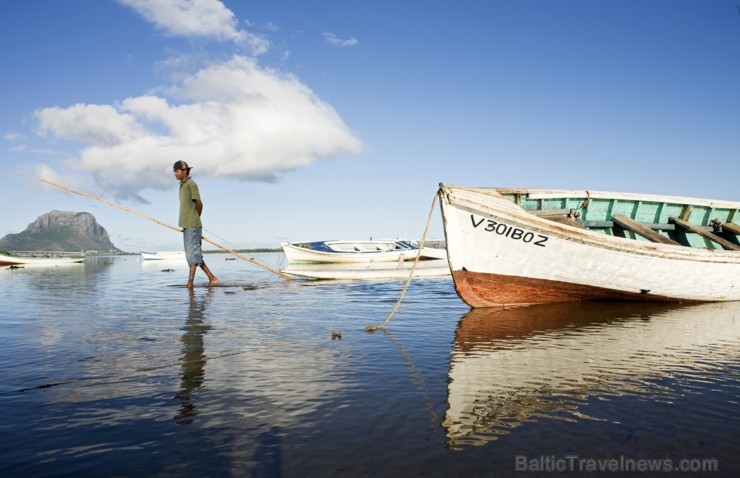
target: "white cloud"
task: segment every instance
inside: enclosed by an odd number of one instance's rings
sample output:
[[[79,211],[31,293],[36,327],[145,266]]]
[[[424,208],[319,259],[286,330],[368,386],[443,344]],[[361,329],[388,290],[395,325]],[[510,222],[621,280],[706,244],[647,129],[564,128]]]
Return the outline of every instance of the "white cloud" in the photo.
[[[270,42],[259,36],[238,28],[238,22],[234,14],[220,0],[117,0],[122,4],[132,8],[148,21],[169,34],[178,36],[199,37],[206,37],[248,45],[251,49],[253,54],[258,55],[268,50]]]
[[[327,44],[338,47],[344,47],[353,46],[358,44],[358,40],[353,37],[346,39],[341,39],[337,37],[334,33],[328,32],[323,32],[322,34],[325,39]]]
[[[85,143],[95,146],[111,146],[127,142],[146,134],[146,131],[131,114],[121,114],[119,110],[110,105],[93,105],[77,104],[67,108],[54,107],[42,109],[35,112],[35,116],[39,123],[38,132],[40,136],[53,136]]]
[[[196,167],[199,175],[247,180],[274,180],[277,174],[311,164],[321,159],[362,152],[363,145],[331,106],[321,100],[295,77],[259,67],[253,59],[236,55],[230,61],[205,68],[169,87],[162,96],[149,95],[129,98],[116,105],[77,104],[67,108],[45,108],[35,112],[39,134],[66,140],[82,141],[85,145],[79,154],[79,160],[66,163],[72,168],[92,175],[98,186],[118,196],[142,200],[140,193],[147,188],[166,189],[172,186],[171,167],[176,160],[184,160]]]
[[[3,136],[4,139],[8,141],[22,141],[26,139],[25,136],[19,133],[11,131],[7,131]]]

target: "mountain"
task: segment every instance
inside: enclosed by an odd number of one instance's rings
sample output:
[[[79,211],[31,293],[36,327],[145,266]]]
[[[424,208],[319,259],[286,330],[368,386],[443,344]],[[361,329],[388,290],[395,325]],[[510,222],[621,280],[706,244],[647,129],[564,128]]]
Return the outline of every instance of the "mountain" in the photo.
[[[106,230],[98,224],[94,216],[86,212],[51,211],[40,216],[22,232],[17,234],[8,234],[0,240],[0,250],[9,251],[66,251],[70,252],[91,251],[118,253],[122,252],[112,243]]]

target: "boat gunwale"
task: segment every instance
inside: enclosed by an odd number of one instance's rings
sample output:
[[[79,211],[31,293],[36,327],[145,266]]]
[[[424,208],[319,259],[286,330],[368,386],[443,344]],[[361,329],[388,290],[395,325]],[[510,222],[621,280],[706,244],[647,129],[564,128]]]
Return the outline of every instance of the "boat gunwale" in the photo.
[[[448,189],[452,188],[471,191],[488,195],[494,191],[496,195],[515,194],[527,194],[529,199],[584,198],[626,200],[672,204],[698,206],[714,208],[740,209],[740,202],[736,201],[665,195],[641,193],[597,191],[585,190],[552,189],[536,188],[476,187],[466,187],[454,185],[443,185]]]
[[[446,196],[455,195],[455,206],[447,200],[448,205],[442,207],[461,207],[472,213],[481,212],[496,216],[501,216],[506,220],[519,223],[526,227],[552,234],[566,240],[578,240],[585,244],[626,253],[653,256],[659,255],[666,258],[707,262],[740,262],[740,251],[694,247],[683,245],[664,244],[607,235],[591,230],[559,223],[535,215],[521,207],[499,193],[504,188],[469,188],[445,185],[440,191]],[[487,201],[476,200],[454,191],[455,189],[469,193],[486,196]],[[497,194],[487,194],[492,190]],[[643,196],[658,197],[653,195],[641,195]],[[740,203],[735,204],[740,208]]]
[[[314,241],[301,241],[285,242],[281,243],[281,247],[289,246],[298,249],[314,252],[337,253],[369,253],[394,251],[413,250],[417,250],[418,246],[414,245],[414,242],[406,239],[391,239],[389,240],[381,239],[379,240],[336,240]],[[349,251],[341,250],[323,251],[303,246],[311,244],[323,244],[330,248],[334,245],[348,245],[352,244],[369,245],[386,244],[390,246],[396,246],[401,245],[402,249],[390,249],[379,251],[369,250]]]

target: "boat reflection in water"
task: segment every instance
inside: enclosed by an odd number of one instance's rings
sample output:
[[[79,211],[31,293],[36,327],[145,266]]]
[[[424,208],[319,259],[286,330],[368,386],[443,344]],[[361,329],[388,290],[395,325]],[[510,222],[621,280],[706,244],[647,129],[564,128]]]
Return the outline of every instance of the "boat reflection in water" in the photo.
[[[526,423],[544,419],[574,421],[590,419],[585,410],[587,401],[592,398],[638,396],[654,400],[682,395],[681,387],[667,387],[658,381],[686,374],[704,377],[720,360],[736,356],[740,327],[740,303],[734,302],[695,305],[585,302],[556,304],[509,309],[473,309],[463,317],[458,327],[450,363],[447,410],[444,422],[449,447],[454,448],[470,445],[482,445],[509,433]]]

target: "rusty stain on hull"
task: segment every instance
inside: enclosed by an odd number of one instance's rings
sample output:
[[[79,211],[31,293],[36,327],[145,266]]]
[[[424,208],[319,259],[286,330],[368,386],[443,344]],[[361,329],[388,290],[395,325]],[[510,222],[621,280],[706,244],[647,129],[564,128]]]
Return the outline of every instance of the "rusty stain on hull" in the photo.
[[[582,301],[617,300],[686,303],[697,302],[649,294],[638,289],[634,292],[621,291],[579,284],[498,274],[480,273],[462,270],[452,271],[455,288],[460,298],[470,306],[474,308],[495,307],[518,307],[539,304]]]

